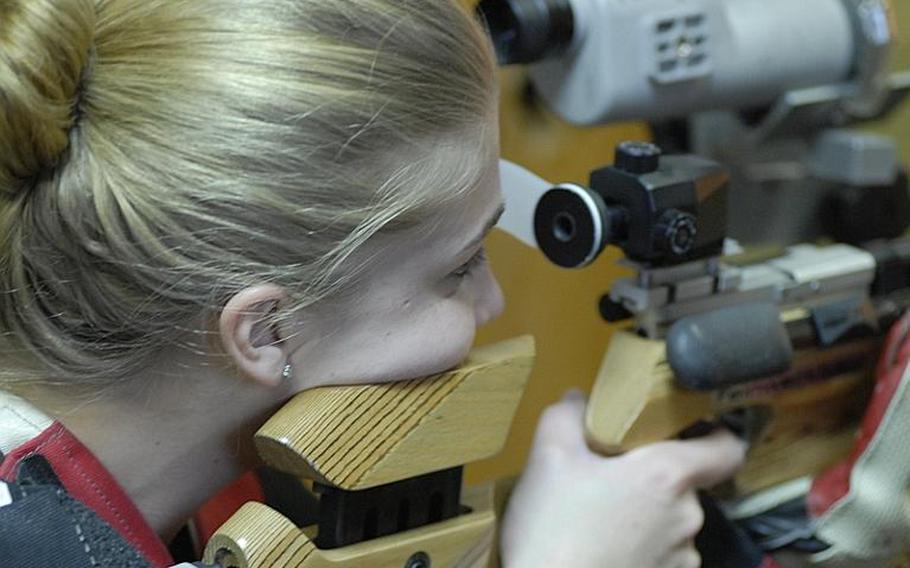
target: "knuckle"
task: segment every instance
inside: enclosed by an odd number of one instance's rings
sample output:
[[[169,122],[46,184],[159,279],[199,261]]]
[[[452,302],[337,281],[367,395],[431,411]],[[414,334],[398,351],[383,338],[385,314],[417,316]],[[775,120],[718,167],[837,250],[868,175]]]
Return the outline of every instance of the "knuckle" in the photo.
[[[678,494],[688,489],[690,484],[688,475],[679,465],[665,458],[657,458],[649,461],[644,469],[642,473],[642,481],[650,488],[655,491],[662,493]]]
[[[539,427],[540,429],[552,427],[552,426],[560,421],[564,418],[565,412],[564,406],[561,402],[557,402],[546,407],[542,413],[539,422]]]
[[[573,409],[566,402],[559,402],[545,408],[540,417],[537,428],[537,432],[538,436],[554,437],[558,438],[577,428],[576,422],[581,421],[580,417],[573,413]]]
[[[538,432],[547,433],[559,432],[564,429],[567,418],[567,413],[563,403],[555,403],[545,408],[540,417],[538,424]]]
[[[680,560],[679,564],[680,568],[700,568],[702,563],[702,558],[698,551],[692,546],[691,546],[684,549],[680,554]]]
[[[657,489],[674,494],[682,492],[687,488],[687,484],[685,476],[676,468],[668,467],[651,473],[651,484]]]
[[[704,525],[705,519],[704,511],[695,499],[685,502],[683,506],[681,527],[683,531],[683,536],[688,539],[693,538],[700,532]]]

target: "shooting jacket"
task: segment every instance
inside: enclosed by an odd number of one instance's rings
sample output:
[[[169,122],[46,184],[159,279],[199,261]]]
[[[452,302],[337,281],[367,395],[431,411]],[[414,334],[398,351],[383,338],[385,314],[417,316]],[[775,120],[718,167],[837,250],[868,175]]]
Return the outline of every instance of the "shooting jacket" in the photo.
[[[0,531],[0,566],[7,568],[165,568],[174,564],[171,554],[114,478],[88,449],[65,428],[20,398],[0,391]]]

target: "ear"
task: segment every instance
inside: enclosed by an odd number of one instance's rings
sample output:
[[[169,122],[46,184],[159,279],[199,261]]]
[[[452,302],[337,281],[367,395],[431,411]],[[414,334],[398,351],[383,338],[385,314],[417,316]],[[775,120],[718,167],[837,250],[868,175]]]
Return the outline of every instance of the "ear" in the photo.
[[[288,297],[283,289],[270,283],[247,288],[236,294],[227,302],[219,318],[219,329],[222,342],[226,350],[236,365],[244,375],[265,386],[274,387],[282,383],[282,372],[288,361],[288,354],[278,331],[272,324],[270,316]]]

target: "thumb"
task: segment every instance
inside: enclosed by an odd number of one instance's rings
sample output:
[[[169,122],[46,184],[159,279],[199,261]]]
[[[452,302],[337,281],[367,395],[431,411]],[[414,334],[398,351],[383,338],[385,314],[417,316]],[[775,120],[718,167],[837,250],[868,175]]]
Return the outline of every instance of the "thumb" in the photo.
[[[584,433],[584,419],[587,401],[584,395],[578,389],[572,389],[565,394],[561,400],[545,409],[539,421],[535,437],[535,447],[557,447],[579,449],[587,449]]]

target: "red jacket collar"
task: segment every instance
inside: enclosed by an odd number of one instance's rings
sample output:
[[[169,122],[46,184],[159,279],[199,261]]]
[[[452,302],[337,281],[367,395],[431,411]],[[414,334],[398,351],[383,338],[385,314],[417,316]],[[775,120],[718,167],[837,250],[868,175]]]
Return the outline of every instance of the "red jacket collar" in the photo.
[[[133,546],[156,568],[163,568],[173,565],[173,560],[165,545],[144,519],[119,484],[89,450],[58,422],[54,422],[37,436],[18,446],[8,453],[0,464],[0,479],[14,481],[19,462],[27,456],[38,454],[46,458],[69,494],[93,510],[119,533],[129,543]]]

